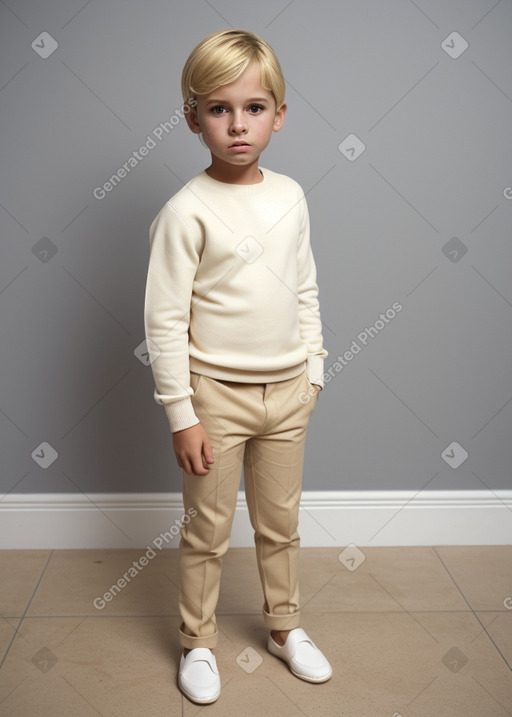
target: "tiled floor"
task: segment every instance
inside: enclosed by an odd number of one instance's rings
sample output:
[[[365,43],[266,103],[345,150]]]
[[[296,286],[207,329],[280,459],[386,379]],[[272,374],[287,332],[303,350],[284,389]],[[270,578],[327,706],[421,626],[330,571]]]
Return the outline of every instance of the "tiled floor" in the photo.
[[[143,550],[6,551],[0,554],[0,715],[7,717],[151,717],[207,714],[212,717],[285,717],[299,715],[330,717],[501,717],[512,713],[512,547],[367,548],[340,556],[340,548],[302,548],[301,557],[302,625],[329,658],[335,673],[330,681],[321,685],[308,684],[292,676],[285,664],[266,652],[266,633],[261,616],[261,593],[253,549],[231,549],[225,558],[218,618],[220,637],[216,653],[222,680],[222,694],[217,703],[202,708],[187,701],[176,688],[176,674],[179,656],[175,550],[164,550],[138,569],[131,564],[145,554]],[[130,582],[111,600],[92,602],[132,567]]]

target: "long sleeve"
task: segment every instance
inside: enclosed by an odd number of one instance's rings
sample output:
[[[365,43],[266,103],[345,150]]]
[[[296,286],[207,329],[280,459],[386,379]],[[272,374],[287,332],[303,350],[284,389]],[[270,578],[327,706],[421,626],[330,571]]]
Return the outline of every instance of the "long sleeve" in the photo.
[[[324,386],[323,373],[324,360],[328,353],[323,347],[323,339],[319,305],[316,267],[310,242],[310,226],[309,215],[306,200],[303,195],[301,202],[301,221],[298,248],[298,265],[299,329],[301,338],[307,347],[306,370],[309,381],[322,387]]]
[[[168,202],[155,219],[150,228],[150,255],[145,296],[145,328],[155,385],[155,400],[164,406],[172,433],[200,422],[195,415],[190,397],[193,392],[190,385],[189,350],[189,330],[191,301],[194,279],[200,259],[201,241],[198,230],[194,231]]]

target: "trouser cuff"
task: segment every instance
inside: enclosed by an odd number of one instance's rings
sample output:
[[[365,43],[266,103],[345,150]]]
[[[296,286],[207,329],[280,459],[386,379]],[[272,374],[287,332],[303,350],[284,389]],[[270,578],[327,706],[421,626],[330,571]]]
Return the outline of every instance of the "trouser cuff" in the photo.
[[[264,609],[262,610],[265,624],[270,630],[291,630],[300,627],[300,611],[291,614],[279,615],[274,614],[274,615],[267,613]]]
[[[203,648],[213,649],[217,646],[218,632],[217,630],[214,634],[203,636],[190,636],[183,631],[183,624],[179,629],[180,642],[181,646],[188,649]]]

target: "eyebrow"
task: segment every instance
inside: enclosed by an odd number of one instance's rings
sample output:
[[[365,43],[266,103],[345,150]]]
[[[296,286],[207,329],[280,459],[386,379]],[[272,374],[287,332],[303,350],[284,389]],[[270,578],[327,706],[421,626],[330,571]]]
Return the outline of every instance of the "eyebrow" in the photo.
[[[211,99],[207,101],[207,105],[214,104],[229,104],[229,100],[215,99]],[[251,98],[246,100],[245,101],[245,102],[250,103],[260,102],[261,103],[270,101],[267,99],[269,98]]]

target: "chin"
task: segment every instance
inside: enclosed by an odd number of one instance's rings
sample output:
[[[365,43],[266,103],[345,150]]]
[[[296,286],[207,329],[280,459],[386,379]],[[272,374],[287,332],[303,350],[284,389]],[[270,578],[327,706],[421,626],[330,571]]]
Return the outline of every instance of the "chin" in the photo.
[[[235,165],[236,166],[250,164],[254,162],[254,159],[244,156],[236,155],[225,160],[227,164]]]

